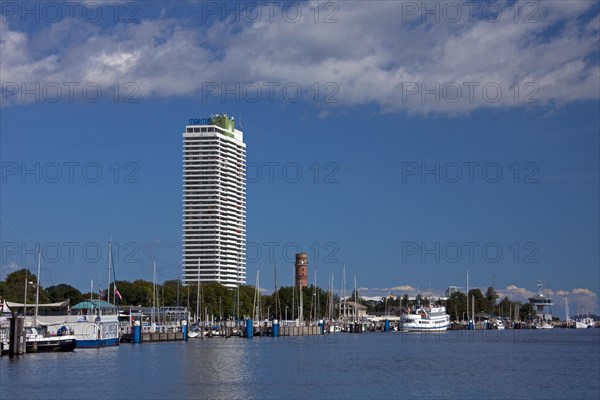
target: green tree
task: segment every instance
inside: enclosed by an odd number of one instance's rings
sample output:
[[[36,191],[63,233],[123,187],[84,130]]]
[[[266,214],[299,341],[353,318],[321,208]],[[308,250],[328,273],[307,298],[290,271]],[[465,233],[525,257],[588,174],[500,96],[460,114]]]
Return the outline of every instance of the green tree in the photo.
[[[516,305],[512,302],[506,296],[499,302],[498,306],[499,310],[499,315],[502,316],[507,316],[511,318],[513,317],[514,313],[510,315],[511,310],[513,310]]]
[[[469,314],[472,318],[471,313],[473,309],[472,301],[474,301],[475,307],[475,311],[474,309],[475,314],[486,311],[487,302],[480,289],[476,288],[469,291],[469,296],[468,300],[469,302]]]
[[[464,293],[457,291],[452,294],[446,303],[446,309],[449,314],[453,320],[462,320],[464,315],[466,311],[466,301],[467,297]]]
[[[520,307],[519,312],[519,318],[523,321],[528,321],[534,319],[536,316],[536,312],[533,306],[529,303],[525,303]]]
[[[401,300],[401,306],[404,307],[408,307],[409,305],[409,298],[408,294],[405,293]]]
[[[117,281],[116,284],[117,288],[123,299],[119,304],[144,307],[148,307],[152,306],[152,295],[153,283],[143,280],[137,280],[133,282],[125,281]]]
[[[84,300],[84,297],[80,291],[76,288],[70,285],[66,284],[59,284],[57,285],[49,286],[46,291],[48,295],[49,302],[62,302],[69,298],[72,306]]]
[[[3,283],[0,287],[0,296],[8,301],[21,303],[24,301],[25,287],[25,280],[31,282],[28,287],[27,294],[27,303],[31,304],[35,303],[37,276],[29,271],[28,269],[20,269],[7,275]],[[48,296],[44,288],[40,284],[39,303],[48,303]]]
[[[488,313],[495,313],[496,303],[497,300],[499,296],[496,292],[493,287],[488,287],[484,296],[485,300],[483,312],[484,311]]]

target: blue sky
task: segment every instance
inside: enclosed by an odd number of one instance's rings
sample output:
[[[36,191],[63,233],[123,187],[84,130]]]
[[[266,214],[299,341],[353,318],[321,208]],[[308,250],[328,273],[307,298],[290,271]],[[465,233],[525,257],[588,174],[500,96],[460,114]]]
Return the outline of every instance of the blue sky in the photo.
[[[159,280],[178,278],[181,258],[181,134],[188,119],[223,111],[234,116],[246,135],[248,169],[247,198],[248,282],[253,283],[257,265],[262,268],[261,286],[271,290],[274,264],[283,285],[291,282],[291,259],[296,249],[306,250],[321,286],[327,286],[327,275],[333,272],[338,290],[344,263],[349,287],[355,274],[364,295],[426,291],[443,292],[448,285],[464,286],[467,269],[472,287],[496,286],[501,293],[520,300],[535,290],[536,280],[545,281],[558,301],[565,297],[597,312],[599,284],[599,119],[598,4],[585,2],[529,2],[477,3],[472,19],[465,8],[460,19],[440,2],[320,3],[318,16],[312,3],[266,4],[260,16],[240,3],[190,2],[101,3],[102,18],[93,21],[94,3],[83,2],[71,21],[67,9],[49,10],[41,3],[25,12],[20,2],[3,8],[0,26],[2,101],[0,107],[2,174],[1,209],[2,275],[21,267],[35,268],[34,243],[44,246],[43,285],[65,282],[86,290],[91,279],[105,285],[107,241],[117,242],[117,279],[152,279],[151,258],[158,257]],[[138,22],[123,22],[127,15]]]

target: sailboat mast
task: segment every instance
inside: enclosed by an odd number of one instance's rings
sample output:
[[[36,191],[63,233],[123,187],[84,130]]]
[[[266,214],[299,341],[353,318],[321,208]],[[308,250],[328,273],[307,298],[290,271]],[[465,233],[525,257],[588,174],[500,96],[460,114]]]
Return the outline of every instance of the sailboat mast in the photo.
[[[112,248],[112,243],[109,239],[108,259],[108,269],[107,290],[107,302],[112,304],[111,301],[110,291],[111,279],[111,268]]]
[[[315,265],[314,270],[314,280],[313,293],[313,297],[312,301],[314,304],[314,321],[316,322],[318,318],[317,301],[317,269]]]
[[[303,325],[304,319],[303,300],[302,286],[300,286],[298,287],[299,291],[299,313],[298,318],[301,324]]]
[[[356,275],[354,275],[354,315],[355,322],[358,322],[357,311],[357,304],[358,306],[357,299],[357,288],[356,279]]]
[[[279,302],[279,295],[277,289],[277,275],[276,264],[274,264],[274,297],[273,295],[275,302],[274,319],[280,319],[280,317],[278,314],[279,308],[278,310]]]
[[[345,273],[345,263],[343,267],[342,285],[340,307],[341,309],[342,305],[342,300],[346,306],[343,308],[343,312],[341,312],[341,316],[344,321],[346,316],[347,308],[346,304],[347,300],[345,297],[346,276]]]
[[[25,287],[24,292],[23,315],[25,318],[26,314],[27,302],[28,276],[28,271],[26,268],[25,272],[26,276],[25,277]]]
[[[257,267],[254,298],[253,301],[253,321],[260,321],[260,294],[259,287],[260,289],[259,276],[259,267]]]
[[[467,296],[466,302],[467,320],[468,321],[470,320],[469,315],[469,271],[467,271],[466,276],[466,298]]]
[[[295,268],[293,268],[292,271],[293,274],[292,279],[292,320],[295,321],[295,289],[296,285],[295,272]]]
[[[198,276],[197,285],[196,304],[196,322],[200,321],[200,313],[199,315],[200,309],[200,257],[198,260]]]
[[[240,283],[238,279],[237,285],[237,289],[236,306],[236,326],[239,326],[240,316]]]
[[[176,294],[177,302],[177,307],[181,306],[180,305],[180,281],[179,276],[178,274],[177,281],[177,296]],[[179,314],[179,310],[178,308],[178,312]]]
[[[155,322],[155,318],[156,298],[156,257],[153,257],[153,293],[152,320],[152,324],[156,323]]]
[[[35,313],[34,326],[37,327],[38,310],[39,302],[40,281],[41,261],[41,249],[38,248],[38,255],[37,276],[37,281],[36,298]]]

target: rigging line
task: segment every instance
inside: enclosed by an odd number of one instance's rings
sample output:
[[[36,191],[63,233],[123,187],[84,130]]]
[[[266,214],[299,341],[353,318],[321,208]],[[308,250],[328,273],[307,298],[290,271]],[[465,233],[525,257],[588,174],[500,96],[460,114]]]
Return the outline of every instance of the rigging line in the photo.
[[[18,230],[11,225],[5,218],[1,217],[0,218],[0,222],[1,220],[2,224],[8,225],[8,227],[14,231],[16,233],[24,240],[30,240]]]

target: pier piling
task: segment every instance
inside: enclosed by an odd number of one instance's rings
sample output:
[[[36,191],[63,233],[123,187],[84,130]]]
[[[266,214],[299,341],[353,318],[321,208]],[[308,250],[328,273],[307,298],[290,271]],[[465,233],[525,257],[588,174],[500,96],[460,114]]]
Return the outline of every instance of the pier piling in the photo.
[[[141,343],[141,328],[140,321],[136,320],[134,323],[133,330],[133,343],[137,343],[137,344]]]
[[[184,320],[180,323],[182,323],[182,330],[184,341],[188,342],[188,327],[187,322],[188,321]]]
[[[278,337],[279,335],[279,321],[276,319],[273,320],[272,332],[272,336],[274,337]]]
[[[253,324],[251,319],[247,319],[246,322],[245,331],[246,329],[246,338],[251,339],[253,335]]]

